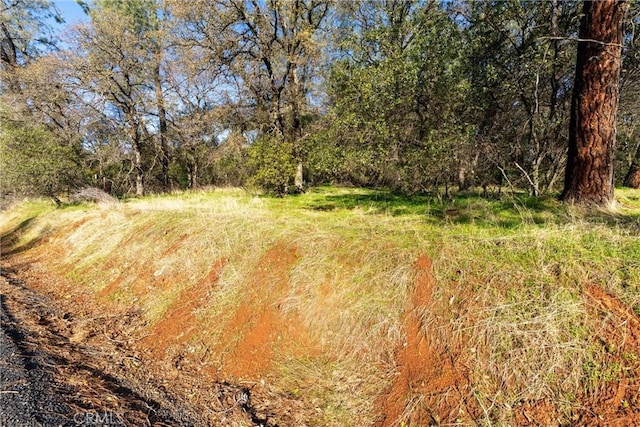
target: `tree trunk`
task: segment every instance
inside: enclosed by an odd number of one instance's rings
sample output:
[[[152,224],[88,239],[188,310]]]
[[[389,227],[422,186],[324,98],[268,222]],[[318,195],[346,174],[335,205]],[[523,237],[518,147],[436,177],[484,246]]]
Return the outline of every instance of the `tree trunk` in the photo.
[[[0,23],[0,29],[2,33],[0,36],[0,60],[6,68],[15,67],[17,66],[17,50],[13,37],[9,32],[4,22]]]
[[[616,115],[619,91],[619,83],[622,61],[623,23],[629,6],[626,0],[604,0],[600,1],[585,1],[583,8],[584,15],[580,27],[574,87],[571,110],[568,156],[564,188],[561,198],[564,202],[604,206],[614,202],[613,166],[616,130]]]
[[[127,115],[127,120],[129,124],[129,135],[131,139],[134,158],[134,166],[136,173],[136,196],[139,197],[143,196],[145,191],[144,186],[144,172],[142,156],[142,150],[141,137],[137,121],[132,115]]]
[[[531,195],[534,197],[538,197],[540,193],[540,181],[541,181],[540,177],[541,173],[540,172],[541,164],[543,160],[539,151],[531,166]]]
[[[136,196],[140,197],[144,195],[144,174],[142,166],[142,157],[139,148],[135,147],[135,159],[136,181]]]
[[[298,159],[297,162],[296,169],[296,173],[294,179],[294,183],[295,191],[299,193],[300,193],[304,192],[304,188],[303,167],[303,163],[301,159]]]
[[[197,177],[198,171],[198,166],[196,162],[188,162],[187,165],[188,177],[189,181],[188,188],[191,189],[196,189],[198,186],[198,181]]]
[[[12,36],[4,23],[0,23],[0,63],[5,70],[6,74],[7,85],[10,92],[15,93],[21,93],[20,86],[16,79],[15,71],[18,66],[17,48],[15,44],[14,37]]]
[[[156,63],[154,67],[154,77],[155,95],[158,112],[159,128],[158,136],[161,153],[161,159],[162,175],[161,177],[162,183],[165,189],[169,188],[170,181],[169,178],[169,165],[170,161],[169,154],[169,150],[166,139],[167,129],[167,122],[165,105],[161,82],[160,66],[161,58],[161,52],[156,52]]]
[[[634,164],[632,168],[629,171],[626,177],[624,182],[624,186],[636,189],[640,188],[640,164]]]
[[[637,189],[640,188],[640,144],[639,144],[636,151],[634,158],[624,179],[624,186]]]
[[[469,187],[469,182],[467,178],[467,171],[466,166],[462,165],[461,164],[458,168],[457,181],[458,179],[458,187],[459,191],[463,191],[468,189]]]
[[[294,89],[294,98],[292,104],[292,137],[294,149],[294,154],[296,162],[296,172],[294,178],[294,186],[297,193],[304,193],[304,176],[302,152],[300,145],[302,137],[302,123],[300,107],[303,92],[301,89],[301,84],[298,77],[297,68],[295,64],[293,67],[292,73]]]
[[[154,64],[153,71],[153,83],[155,91],[156,102],[156,106],[158,109],[158,141],[160,148],[160,153],[161,157],[160,162],[162,166],[162,174],[161,178],[162,184],[165,189],[169,189],[169,148],[167,144],[167,112],[164,103],[164,95],[162,92],[162,79],[160,73],[160,64],[162,61],[162,53],[158,47],[156,47],[156,51],[154,55],[156,63]]]

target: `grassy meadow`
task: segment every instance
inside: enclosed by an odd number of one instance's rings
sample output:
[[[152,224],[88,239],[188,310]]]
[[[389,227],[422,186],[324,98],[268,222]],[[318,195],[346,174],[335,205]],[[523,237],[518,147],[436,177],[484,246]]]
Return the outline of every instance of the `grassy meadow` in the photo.
[[[597,286],[638,315],[640,311],[640,190],[618,190],[616,210],[594,212],[564,205],[551,198],[541,199],[513,193],[486,199],[470,193],[450,199],[400,196],[379,190],[321,187],[297,196],[273,198],[235,189],[218,189],[136,199],[106,204],[77,204],[58,208],[47,200],[24,201],[3,212],[0,221],[4,255],[35,259],[70,284],[60,295],[83,293],[114,315],[135,309],[141,318],[136,326],[137,348],[150,348],[147,357],[157,360],[189,359],[214,380],[263,382],[273,392],[301,402],[301,420],[310,425],[523,425],[522,419],[535,419],[542,403],[559,423],[572,423],[584,412],[599,413],[598,399],[609,385],[624,380],[637,385],[640,350],[616,335],[606,335],[619,314],[591,301],[584,286]],[[419,262],[425,255],[432,261],[427,282],[421,283]],[[415,341],[416,354],[406,355],[417,363],[398,358]],[[619,403],[621,411],[633,404],[623,395]],[[633,327],[633,319],[616,328]],[[417,291],[419,286],[430,286],[427,292]]]

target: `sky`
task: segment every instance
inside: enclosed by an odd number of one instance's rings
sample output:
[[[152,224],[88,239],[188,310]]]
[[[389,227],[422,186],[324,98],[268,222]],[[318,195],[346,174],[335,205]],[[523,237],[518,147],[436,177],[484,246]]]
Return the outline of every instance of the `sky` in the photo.
[[[83,21],[88,20],[88,18],[81,8],[77,3],[76,0],[53,0],[52,2],[57,8],[60,12],[65,22],[62,27],[70,25]]]

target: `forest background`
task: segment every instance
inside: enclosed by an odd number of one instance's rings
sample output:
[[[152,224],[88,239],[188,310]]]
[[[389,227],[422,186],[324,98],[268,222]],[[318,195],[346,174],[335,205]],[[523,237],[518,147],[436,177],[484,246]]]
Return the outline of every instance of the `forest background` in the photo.
[[[88,17],[58,33],[52,23],[63,19],[55,3],[48,0],[3,0],[1,13],[0,130],[1,193],[58,195],[91,185],[117,196],[139,195],[206,186],[236,186],[260,188],[276,195],[304,191],[305,186],[332,184],[386,188],[406,194],[429,193],[448,196],[452,190],[481,189],[486,195],[514,187],[538,195],[561,190],[567,158],[567,142],[582,2],[557,0],[540,2],[455,0],[367,1],[298,0],[294,1],[200,0],[187,3],[174,0],[102,0],[80,3]],[[625,33],[615,156],[616,184],[640,187],[640,44],[636,26],[640,21],[640,4],[631,2]]]

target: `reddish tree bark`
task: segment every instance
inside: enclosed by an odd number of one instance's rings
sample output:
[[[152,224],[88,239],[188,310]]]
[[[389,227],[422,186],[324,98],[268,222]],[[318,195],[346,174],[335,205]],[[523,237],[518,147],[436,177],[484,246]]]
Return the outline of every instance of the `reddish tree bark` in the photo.
[[[636,189],[640,188],[640,166],[636,165],[633,169],[630,169],[624,182],[624,186]]]
[[[624,186],[637,189],[640,188],[640,144],[636,151],[634,158],[626,176],[625,175]]]
[[[618,101],[620,75],[622,63],[622,50],[624,23],[629,4],[626,0],[584,1],[582,20],[579,35],[575,80],[570,120],[568,157],[562,201],[573,203],[599,205],[607,205],[614,201],[613,165],[616,136],[616,116]]]

